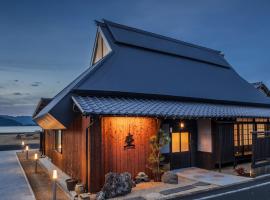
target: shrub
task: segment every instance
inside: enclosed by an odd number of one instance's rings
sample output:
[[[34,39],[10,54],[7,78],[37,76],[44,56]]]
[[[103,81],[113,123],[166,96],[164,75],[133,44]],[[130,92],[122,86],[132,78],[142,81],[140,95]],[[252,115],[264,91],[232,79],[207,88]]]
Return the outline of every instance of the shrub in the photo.
[[[162,147],[169,143],[170,139],[168,135],[161,129],[160,129],[157,134],[151,137],[149,143],[150,141],[150,145],[151,151],[148,160],[149,165],[148,166],[148,167],[152,172],[155,181],[159,181],[161,180],[161,176],[165,171],[164,167],[163,167],[159,164],[165,159],[161,152]]]

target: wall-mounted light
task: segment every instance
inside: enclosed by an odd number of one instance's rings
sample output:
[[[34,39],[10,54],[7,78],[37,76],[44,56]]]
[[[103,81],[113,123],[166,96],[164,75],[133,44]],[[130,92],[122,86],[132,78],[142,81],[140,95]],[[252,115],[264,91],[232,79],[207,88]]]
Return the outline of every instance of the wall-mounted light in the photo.
[[[185,126],[184,122],[180,122],[180,127],[182,130]]]

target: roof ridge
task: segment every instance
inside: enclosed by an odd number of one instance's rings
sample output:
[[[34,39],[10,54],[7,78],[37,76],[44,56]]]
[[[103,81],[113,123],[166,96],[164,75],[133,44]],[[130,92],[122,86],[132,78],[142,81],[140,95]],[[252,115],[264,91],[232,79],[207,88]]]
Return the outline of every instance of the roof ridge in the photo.
[[[136,28],[121,24],[117,23],[104,19],[102,19],[104,23],[105,24],[109,24],[116,27],[128,30],[141,34],[149,35],[150,36],[161,39],[173,42],[199,49],[205,50],[216,53],[222,55],[222,51],[217,50],[202,46],[187,42],[177,39],[170,37],[155,33],[148,31],[143,30],[138,28]],[[102,23],[98,21],[97,21],[95,22]]]

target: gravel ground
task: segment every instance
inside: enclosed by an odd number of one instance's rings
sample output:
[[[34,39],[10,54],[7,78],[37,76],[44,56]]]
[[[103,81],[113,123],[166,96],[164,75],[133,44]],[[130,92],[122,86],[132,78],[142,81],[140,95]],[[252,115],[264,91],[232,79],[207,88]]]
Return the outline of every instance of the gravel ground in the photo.
[[[20,152],[18,153],[17,154],[23,168],[30,184],[37,200],[47,200],[52,199],[52,183],[50,178],[46,171],[38,165],[38,172],[36,173],[34,172],[35,166],[35,162],[33,159],[35,151],[30,151],[29,154],[29,160],[26,160],[25,154]],[[67,200],[69,199],[63,191],[57,185],[57,200]]]

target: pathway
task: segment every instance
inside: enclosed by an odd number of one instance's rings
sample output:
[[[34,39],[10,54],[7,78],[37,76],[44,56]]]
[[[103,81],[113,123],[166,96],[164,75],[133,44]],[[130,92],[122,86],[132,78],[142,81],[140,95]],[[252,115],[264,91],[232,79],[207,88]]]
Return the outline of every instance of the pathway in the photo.
[[[3,200],[35,200],[35,198],[22,169],[18,161],[15,151],[0,151],[0,199]]]

